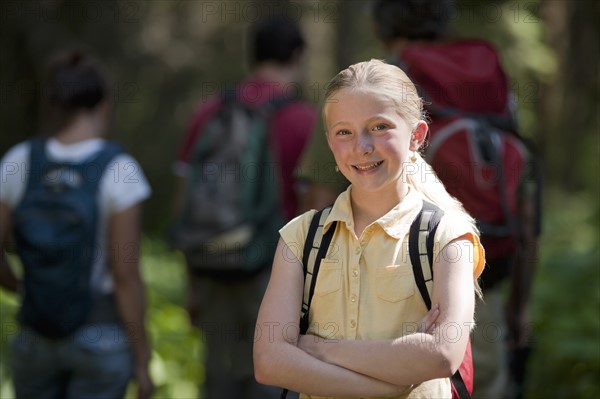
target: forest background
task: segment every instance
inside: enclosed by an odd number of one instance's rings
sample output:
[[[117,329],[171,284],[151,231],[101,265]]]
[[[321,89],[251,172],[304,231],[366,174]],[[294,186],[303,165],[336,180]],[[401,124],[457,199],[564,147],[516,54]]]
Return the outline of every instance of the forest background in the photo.
[[[386,57],[383,49],[374,38],[367,1],[295,1],[101,0],[4,0],[0,2],[0,154],[38,131],[40,98],[44,93],[41,78],[46,60],[57,51],[83,45],[96,55],[111,76],[116,111],[111,135],[123,143],[140,163],[155,192],[145,207],[142,265],[149,298],[148,323],[154,347],[152,374],[158,386],[157,398],[195,398],[203,379],[203,347],[198,333],[189,327],[183,305],[184,270],[182,256],[169,250],[163,240],[168,226],[174,183],[171,167],[180,140],[195,106],[233,85],[248,72],[247,25],[271,15],[283,15],[299,21],[306,33],[308,44],[305,81],[288,89],[318,106],[326,83],[339,69],[359,60]],[[522,134],[536,143],[544,165],[543,230],[533,297],[532,340],[534,351],[529,368],[526,397],[600,398],[600,264],[599,245],[600,217],[599,112],[600,2],[593,0],[470,1],[459,0],[452,17],[453,36],[485,38],[497,46],[517,97]],[[13,398],[9,368],[9,342],[17,330],[14,317],[18,299],[0,289],[0,399]]]

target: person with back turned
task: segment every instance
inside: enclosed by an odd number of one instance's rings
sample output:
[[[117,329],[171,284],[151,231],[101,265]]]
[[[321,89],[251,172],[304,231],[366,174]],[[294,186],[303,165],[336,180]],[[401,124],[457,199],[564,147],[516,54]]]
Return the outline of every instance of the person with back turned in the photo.
[[[0,285],[20,296],[21,302],[18,318],[20,329],[12,342],[12,378],[17,398],[123,398],[130,379],[136,378],[139,398],[149,398],[154,389],[149,373],[150,350],[145,325],[144,287],[139,270],[139,239],[142,202],[150,196],[150,187],[138,163],[115,142],[106,139],[112,106],[107,80],[88,55],[77,50],[57,57],[49,68],[49,77],[44,93],[44,114],[42,134],[13,147],[2,158],[2,175],[0,195],[0,241],[2,245]],[[23,265],[23,277],[18,279],[9,266],[5,253],[10,232],[14,234],[17,253]]]
[[[259,305],[267,283],[277,240],[277,230],[295,214],[297,206],[293,173],[296,163],[314,127],[315,111],[312,106],[288,95],[296,90],[302,71],[305,43],[297,23],[283,18],[271,18],[252,26],[250,34],[252,71],[246,80],[224,91],[199,107],[183,140],[175,168],[179,186],[172,239],[174,245],[182,251],[186,258],[188,277],[187,307],[191,322],[200,329],[206,346],[204,397],[209,399],[232,398],[273,398],[279,395],[275,389],[257,383],[253,377],[252,347],[255,323]]]

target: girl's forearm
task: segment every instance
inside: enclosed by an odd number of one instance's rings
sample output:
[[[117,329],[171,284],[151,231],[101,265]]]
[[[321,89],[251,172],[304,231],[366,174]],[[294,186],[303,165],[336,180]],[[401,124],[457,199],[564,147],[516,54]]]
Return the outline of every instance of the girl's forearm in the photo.
[[[407,387],[402,387],[375,379],[340,366],[324,362],[308,354],[292,344],[282,342],[265,344],[271,347],[264,353],[255,352],[255,367],[256,377],[259,382],[270,385],[280,386],[295,391],[317,396],[334,396],[351,397],[370,396],[389,397],[396,396],[406,391]]]
[[[376,340],[372,341],[350,340],[322,341],[316,343],[311,351],[316,357],[328,363],[345,368],[357,373],[398,386],[406,386],[437,378],[443,378],[451,376],[453,372],[444,351],[436,341],[436,336],[420,333],[416,333],[392,340]]]

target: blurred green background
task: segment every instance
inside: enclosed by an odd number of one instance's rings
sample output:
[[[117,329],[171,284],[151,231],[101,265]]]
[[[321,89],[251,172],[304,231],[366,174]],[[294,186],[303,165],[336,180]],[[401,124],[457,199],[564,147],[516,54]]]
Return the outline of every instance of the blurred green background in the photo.
[[[372,33],[367,1],[236,1],[122,0],[110,1],[30,0],[2,0],[0,4],[0,154],[37,132],[39,103],[43,90],[40,80],[46,59],[57,50],[84,45],[96,55],[112,77],[116,113],[112,133],[140,162],[155,192],[145,210],[142,265],[149,300],[148,323],[154,347],[152,373],[158,388],[156,398],[195,398],[203,377],[201,362],[203,351],[198,333],[190,329],[183,306],[184,270],[181,255],[169,251],[163,240],[168,223],[174,182],[170,168],[190,115],[196,106],[241,78],[248,72],[246,30],[248,24],[270,15],[285,15],[300,21],[306,33],[308,44],[305,80],[299,90],[302,96],[318,105],[326,82],[335,72],[353,62],[386,55]],[[527,398],[600,398],[600,271],[599,238],[600,224],[599,175],[600,3],[594,0],[459,1],[453,20],[453,36],[489,39],[498,49],[517,95],[522,133],[536,143],[544,163],[543,234],[534,291],[532,323],[534,351],[527,380]],[[9,342],[15,331],[16,298],[0,290],[0,399],[13,397],[8,366]]]

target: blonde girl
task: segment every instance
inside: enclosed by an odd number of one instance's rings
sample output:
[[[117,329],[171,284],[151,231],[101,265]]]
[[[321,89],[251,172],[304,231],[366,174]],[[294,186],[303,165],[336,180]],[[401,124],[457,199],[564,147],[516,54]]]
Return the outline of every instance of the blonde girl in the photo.
[[[458,368],[463,358],[473,320],[476,280],[483,268],[484,256],[473,221],[458,202],[450,196],[418,152],[426,137],[428,128],[423,118],[423,104],[413,84],[400,68],[375,60],[354,64],[336,75],[327,87],[323,114],[328,144],[334,155],[338,169],[352,184],[338,197],[325,223],[324,231],[336,220],[337,225],[329,250],[321,264],[310,312],[308,335],[299,336],[297,328],[303,293],[302,248],[314,210],[301,215],[283,227],[270,281],[258,317],[254,350],[255,374],[258,381],[300,392],[302,398],[340,397],[451,398],[449,378]],[[408,254],[408,229],[425,200],[433,203],[445,211],[434,238],[434,277],[432,296],[433,309],[429,314],[416,286]],[[417,328],[424,321],[425,328]]]

